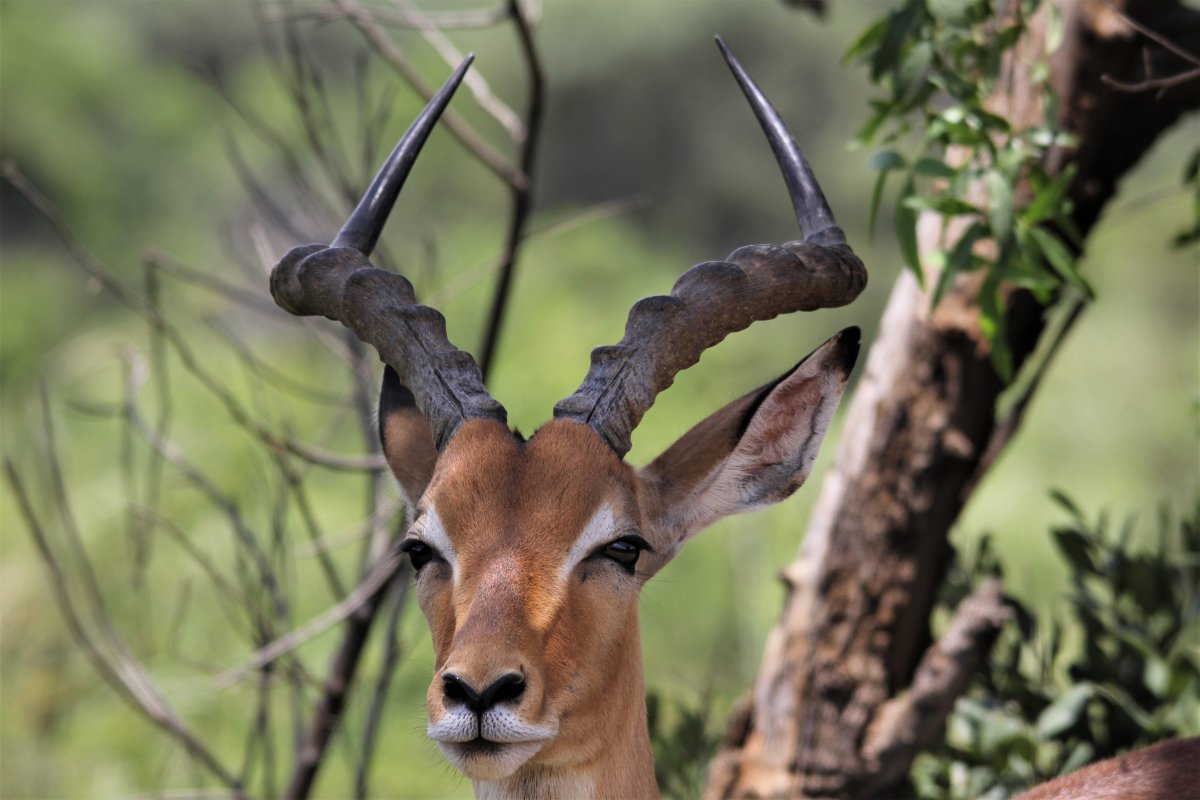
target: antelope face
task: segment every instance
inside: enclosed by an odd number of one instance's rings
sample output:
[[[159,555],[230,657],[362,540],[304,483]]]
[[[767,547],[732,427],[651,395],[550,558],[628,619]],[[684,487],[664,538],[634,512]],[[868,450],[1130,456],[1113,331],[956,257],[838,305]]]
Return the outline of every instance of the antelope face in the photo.
[[[640,533],[635,487],[629,470],[587,427],[569,422],[551,423],[525,443],[494,421],[465,423],[442,456],[403,545],[417,571],[417,595],[432,632],[437,664],[428,693],[429,733],[452,764],[474,780],[493,780],[507,776],[536,755],[541,764],[587,761],[601,744],[593,735],[612,706],[613,676],[625,671],[623,661],[638,664],[637,597],[642,578],[638,567],[649,545]]]
[[[857,351],[857,331],[852,329],[832,339],[783,378],[737,400],[692,429],[646,469],[634,471],[590,427],[571,420],[553,420],[525,443],[494,420],[464,422],[438,460],[427,485],[409,480],[407,490],[421,493],[416,517],[402,545],[417,572],[417,596],[432,633],[437,663],[428,693],[429,733],[452,764],[477,782],[507,778],[527,763],[550,769],[570,769],[589,763],[621,736],[644,736],[644,705],[636,602],[641,585],[668,561],[686,539],[721,517],[774,502],[791,494],[806,477]],[[381,417],[386,451],[397,453],[406,415],[397,406]]]

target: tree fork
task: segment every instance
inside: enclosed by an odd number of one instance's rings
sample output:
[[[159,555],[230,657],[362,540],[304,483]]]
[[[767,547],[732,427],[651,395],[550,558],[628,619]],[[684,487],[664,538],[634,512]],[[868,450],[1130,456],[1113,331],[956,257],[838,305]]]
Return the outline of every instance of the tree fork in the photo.
[[[706,797],[873,797],[896,792],[918,747],[880,747],[877,732],[887,709],[895,709],[919,664],[946,647],[953,630],[927,653],[928,620],[949,554],[948,533],[979,479],[1017,428],[996,419],[996,401],[1006,386],[992,367],[979,325],[978,276],[963,276],[935,311],[910,273],[898,279],[848,417],[833,469],[827,477],[799,558],[784,571],[789,590],[780,621],[770,634],[752,696],[738,713],[711,767]],[[1085,237],[1114,193],[1117,181],[1184,112],[1200,106],[1200,81],[1180,83],[1163,92],[1121,93],[1108,88],[1104,78],[1135,82],[1183,72],[1188,61],[1139,36],[1129,18],[1194,53],[1200,37],[1200,12],[1163,0],[1135,0],[1111,4],[1060,0],[1066,30],[1063,43],[1051,59],[1051,82],[1059,101],[1059,124],[1079,139],[1076,149],[1052,153],[1051,173],[1075,164],[1072,222]],[[1041,13],[1006,60],[1005,74],[990,105],[1016,128],[1043,120],[1045,99],[1028,79],[1027,71],[1044,49],[1046,14]],[[1047,324],[1047,311],[1026,292],[1013,290],[1008,297],[1006,323],[1014,365],[1019,367],[1035,349]],[[976,615],[977,634],[968,641],[984,654],[1005,615],[994,612]],[[952,697],[911,722],[926,738],[936,735],[953,701]],[[927,251],[937,227],[925,225],[919,233]]]

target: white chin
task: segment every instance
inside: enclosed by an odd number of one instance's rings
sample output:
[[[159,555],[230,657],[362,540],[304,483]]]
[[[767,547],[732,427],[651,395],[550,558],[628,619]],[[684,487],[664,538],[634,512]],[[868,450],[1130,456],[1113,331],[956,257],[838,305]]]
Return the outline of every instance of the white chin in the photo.
[[[531,742],[505,743],[476,740],[472,742],[436,742],[443,754],[450,763],[469,778],[478,781],[494,781],[509,777],[514,773],[540,750],[545,742],[541,741]]]

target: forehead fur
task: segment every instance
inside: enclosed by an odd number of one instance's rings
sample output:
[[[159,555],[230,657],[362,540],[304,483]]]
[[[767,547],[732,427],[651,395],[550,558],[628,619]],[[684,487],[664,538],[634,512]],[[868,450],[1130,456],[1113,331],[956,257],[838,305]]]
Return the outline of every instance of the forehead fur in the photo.
[[[428,495],[451,537],[469,537],[468,541],[456,541],[456,547],[473,549],[519,537],[523,540],[551,539],[567,547],[602,502],[613,503],[616,514],[624,512],[634,493],[632,472],[589,426],[565,419],[549,422],[525,443],[520,441],[502,425],[490,420],[472,420],[461,425],[439,461],[438,470]]]

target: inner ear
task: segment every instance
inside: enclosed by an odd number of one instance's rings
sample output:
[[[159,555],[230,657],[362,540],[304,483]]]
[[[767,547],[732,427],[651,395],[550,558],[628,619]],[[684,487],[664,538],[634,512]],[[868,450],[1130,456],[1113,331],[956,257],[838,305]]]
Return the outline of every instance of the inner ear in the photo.
[[[663,545],[665,554],[673,554],[688,538],[723,517],[769,505],[790,496],[806,480],[857,357],[859,341],[858,328],[850,328],[833,337],[781,377],[737,399],[696,425],[638,475],[656,546]]]
[[[385,366],[379,402],[379,436],[386,460],[392,473],[398,482],[410,506],[415,506],[431,480],[438,455],[427,420],[417,407],[413,393],[402,384],[396,372],[389,366]]]

